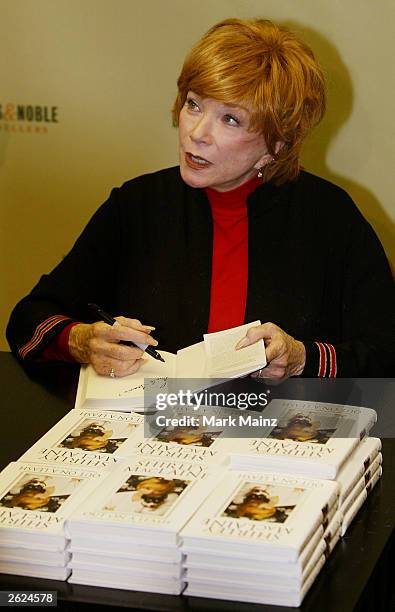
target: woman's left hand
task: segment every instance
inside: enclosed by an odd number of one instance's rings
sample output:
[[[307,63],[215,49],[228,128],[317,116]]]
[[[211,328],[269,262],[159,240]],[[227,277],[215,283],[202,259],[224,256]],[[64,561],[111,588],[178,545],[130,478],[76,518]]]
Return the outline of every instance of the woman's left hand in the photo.
[[[242,348],[263,339],[265,344],[267,361],[268,365],[264,368],[259,376],[265,378],[276,380],[283,380],[291,376],[297,376],[302,374],[305,364],[306,355],[304,344],[289,335],[274,323],[268,322],[259,326],[250,328],[245,336],[237,345],[237,349]],[[251,376],[258,376],[257,372]]]

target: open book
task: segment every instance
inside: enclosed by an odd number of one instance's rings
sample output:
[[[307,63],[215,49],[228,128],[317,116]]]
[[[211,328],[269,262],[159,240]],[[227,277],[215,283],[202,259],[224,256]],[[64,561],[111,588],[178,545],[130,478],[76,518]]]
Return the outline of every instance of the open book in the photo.
[[[245,335],[249,328],[261,325],[260,320],[237,327],[212,334],[205,334],[203,341],[180,350],[175,354],[164,351],[159,352],[166,362],[160,362],[145,354],[144,363],[136,374],[120,378],[112,378],[98,375],[91,366],[81,366],[80,376],[75,408],[109,408],[121,410],[144,410],[144,392],[152,395],[169,392],[169,380],[180,379],[187,380],[192,391],[197,391],[230,378],[237,378],[258,370],[266,365],[266,356],[263,340],[239,350],[235,349],[236,345]]]

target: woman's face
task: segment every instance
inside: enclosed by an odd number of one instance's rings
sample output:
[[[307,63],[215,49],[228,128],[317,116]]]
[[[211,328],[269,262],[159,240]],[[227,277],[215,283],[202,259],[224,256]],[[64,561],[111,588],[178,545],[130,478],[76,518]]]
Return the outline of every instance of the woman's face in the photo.
[[[228,191],[242,184],[257,174],[257,170],[271,160],[263,136],[257,132],[248,132],[249,122],[249,112],[240,106],[226,104],[212,98],[201,97],[190,91],[179,117],[179,137],[180,167],[182,178],[189,186],[202,188],[210,187],[220,191]]]
[[[142,481],[137,485],[136,489],[138,490],[143,489],[147,492],[151,494],[158,494],[163,493],[171,489],[173,484],[173,481],[162,480],[162,479],[156,477],[152,477]]]
[[[197,443],[201,441],[203,436],[203,431],[196,431],[190,430],[184,429],[186,430],[178,430],[172,438],[172,440],[185,445]]]
[[[30,510],[35,510],[44,506],[49,502],[50,498],[49,493],[33,493],[29,492],[24,494],[19,495],[15,500],[14,507],[19,507]]]
[[[241,516],[246,516],[249,518],[257,520],[264,520],[274,515],[276,511],[276,507],[269,507],[265,504],[252,500],[242,504],[240,508]]]

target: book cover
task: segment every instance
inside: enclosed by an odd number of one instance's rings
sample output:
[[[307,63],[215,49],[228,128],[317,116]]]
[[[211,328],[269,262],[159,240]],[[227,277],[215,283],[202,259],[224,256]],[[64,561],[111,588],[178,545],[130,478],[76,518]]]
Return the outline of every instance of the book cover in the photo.
[[[216,484],[222,473],[219,469],[211,470],[207,467],[191,462],[170,461],[159,457],[134,457],[115,467],[90,497],[76,511],[68,522],[67,528],[72,538],[76,535],[85,535],[90,532],[114,535],[128,534],[130,536],[144,538],[150,545],[149,538],[153,538],[158,546],[161,541],[161,534],[168,537],[162,541],[176,543],[179,531]]]
[[[333,479],[359,442],[367,433],[377,418],[376,412],[370,408],[294,400],[273,400],[264,412],[264,416],[276,420],[277,424],[262,430],[259,437],[253,437],[240,440],[230,457],[232,469],[257,469],[281,471],[295,471],[301,474]]]
[[[48,462],[53,464],[64,465],[70,464],[88,467],[107,468],[124,457],[131,454],[131,449],[134,445],[132,439],[137,427],[143,423],[143,417],[137,414],[103,410],[74,409],[67,414],[28,450],[19,460],[38,462]]]
[[[9,464],[0,474],[0,530],[2,545],[7,544],[7,534],[9,533],[14,542],[21,538],[25,543],[38,540],[60,542],[65,540],[64,529],[65,521],[84,499],[92,493],[101,477],[101,471],[93,468],[85,468],[65,465],[61,466],[49,464],[31,463],[18,461]]]
[[[144,424],[136,429],[133,439],[133,454],[148,456],[159,456],[163,458],[180,461],[192,461],[203,464],[228,464],[228,441],[229,429],[221,424],[221,419],[238,412],[237,410],[200,406],[196,414],[191,407],[176,406],[173,410],[159,411],[152,415],[146,416]]]
[[[287,474],[269,474],[241,472],[225,473],[222,480],[182,531],[181,535],[185,546],[199,546],[228,552],[236,550],[254,554],[254,550],[268,550],[275,557],[296,561],[307,542],[317,529],[332,507],[337,505],[339,488],[336,482],[313,479]]]

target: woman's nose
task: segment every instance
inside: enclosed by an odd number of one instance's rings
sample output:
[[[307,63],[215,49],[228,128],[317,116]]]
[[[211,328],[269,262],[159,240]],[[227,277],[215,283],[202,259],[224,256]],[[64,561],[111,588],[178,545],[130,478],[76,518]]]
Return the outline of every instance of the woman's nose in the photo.
[[[210,144],[212,140],[212,128],[210,118],[206,115],[201,115],[196,121],[193,125],[190,132],[190,136],[193,141],[197,143],[201,143]]]

